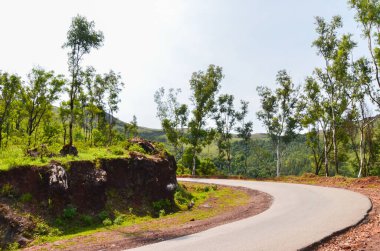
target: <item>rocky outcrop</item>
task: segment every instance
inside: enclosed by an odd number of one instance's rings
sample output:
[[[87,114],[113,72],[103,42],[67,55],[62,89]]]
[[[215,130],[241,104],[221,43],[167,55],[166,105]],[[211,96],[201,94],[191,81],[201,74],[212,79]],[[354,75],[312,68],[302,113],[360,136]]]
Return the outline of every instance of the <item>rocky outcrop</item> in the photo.
[[[5,204],[10,201],[19,201],[22,196],[26,194],[30,195],[34,209],[38,208],[53,216],[62,215],[63,210],[69,206],[75,207],[78,213],[94,215],[109,207],[112,196],[117,198],[116,203],[128,206],[133,205],[133,209],[137,209],[136,205],[145,205],[163,199],[174,200],[174,194],[177,186],[176,173],[176,163],[173,157],[167,153],[158,151],[151,142],[139,142],[145,146],[154,147],[149,150],[153,155],[131,152],[129,158],[109,159],[99,159],[95,161],[74,161],[64,165],[54,161],[44,167],[25,166],[13,168],[7,171],[0,171],[0,202]],[[0,209],[0,225],[4,224],[4,213]],[[21,237],[15,234],[14,239]]]

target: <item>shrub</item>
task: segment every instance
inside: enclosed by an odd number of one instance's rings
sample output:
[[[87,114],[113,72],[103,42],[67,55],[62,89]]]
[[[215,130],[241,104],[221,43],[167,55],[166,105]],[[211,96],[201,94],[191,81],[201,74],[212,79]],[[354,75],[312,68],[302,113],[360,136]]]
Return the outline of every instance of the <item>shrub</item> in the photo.
[[[122,225],[127,219],[127,216],[122,214],[118,216],[117,216],[114,221],[114,224],[118,225]]]
[[[124,151],[122,148],[114,146],[115,147],[112,147],[109,149],[112,154],[117,155],[119,156],[124,155],[125,152]]]
[[[68,207],[63,210],[63,217],[67,219],[73,219],[77,214],[77,208],[76,208],[71,205],[68,206]]]
[[[182,205],[186,205],[193,199],[193,195],[189,192],[187,191],[185,186],[179,185],[178,184],[176,191],[174,195],[174,199],[177,204]]]
[[[100,220],[103,221],[108,218],[109,218],[109,213],[106,211],[102,211],[97,215]]]
[[[111,219],[109,218],[107,218],[103,220],[102,223],[104,226],[111,226],[113,224]]]
[[[164,210],[164,212],[168,212],[171,211],[172,207],[170,200],[166,199],[161,199],[163,200],[159,200],[152,203],[153,210],[155,215],[160,215],[161,210]]]
[[[24,203],[30,202],[32,200],[33,196],[29,193],[24,193],[26,194],[22,194],[20,198],[20,201]]]
[[[128,151],[132,151],[137,152],[144,154],[146,154],[145,150],[139,145],[137,144],[130,144],[128,147]]]
[[[12,185],[8,183],[7,183],[3,185],[0,192],[2,196],[11,197],[13,197],[14,193],[14,189]]]
[[[34,229],[34,231],[35,235],[42,236],[57,236],[62,234],[62,233],[59,229],[50,227],[50,226],[43,222],[37,222],[36,226]]]
[[[81,218],[80,218],[82,222],[86,225],[88,225],[88,226],[93,224],[93,217],[89,215],[81,215]]]

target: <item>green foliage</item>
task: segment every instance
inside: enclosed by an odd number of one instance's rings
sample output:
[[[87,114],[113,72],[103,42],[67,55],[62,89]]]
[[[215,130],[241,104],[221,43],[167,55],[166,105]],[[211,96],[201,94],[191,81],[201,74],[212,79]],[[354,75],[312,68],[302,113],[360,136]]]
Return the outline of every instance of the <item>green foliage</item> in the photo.
[[[93,224],[94,222],[94,218],[90,215],[82,215],[81,214],[80,219],[86,226],[89,226]]]
[[[107,218],[103,220],[102,223],[104,226],[111,226],[113,223],[111,219],[109,218]]]
[[[26,194],[22,194],[20,198],[20,201],[24,203],[26,203],[32,201],[33,197],[30,193],[24,193]]]
[[[190,202],[194,197],[187,189],[185,185],[178,184],[176,191],[174,195],[174,199],[176,204],[181,205],[188,205]]]
[[[49,225],[44,222],[39,220],[36,224],[36,225],[34,229],[34,234],[37,236],[57,236],[62,235],[62,232],[57,228],[50,227]]]
[[[127,146],[127,150],[133,152],[137,152],[141,153],[146,154],[145,150],[138,144],[132,143],[133,144],[128,144]]]
[[[13,197],[15,193],[14,188],[11,184],[7,183],[2,186],[0,191],[1,195],[2,196],[9,197]]]
[[[166,199],[162,199],[157,201],[152,202],[153,215],[156,216],[161,216],[162,213],[166,214],[166,212],[168,212],[172,211],[173,207],[170,201],[171,200]]]
[[[103,221],[108,218],[109,218],[109,212],[105,211],[101,211],[97,216],[101,221]]]
[[[68,205],[63,211],[63,216],[65,219],[69,219],[70,220],[77,216],[77,208],[76,208],[72,205]]]

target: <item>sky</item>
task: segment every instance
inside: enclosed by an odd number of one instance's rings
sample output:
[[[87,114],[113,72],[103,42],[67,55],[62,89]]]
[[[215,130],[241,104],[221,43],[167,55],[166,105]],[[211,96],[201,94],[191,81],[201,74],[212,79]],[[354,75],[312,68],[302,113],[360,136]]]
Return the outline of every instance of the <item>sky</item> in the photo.
[[[105,37],[104,46],[85,56],[82,66],[90,65],[95,67],[98,73],[104,73],[112,69],[121,74],[126,88],[120,93],[121,101],[118,117],[128,123],[135,114],[140,127],[160,128],[160,123],[156,116],[156,105],[153,98],[155,92],[159,87],[183,89],[178,100],[191,106],[189,80],[193,72],[207,69],[209,64],[221,66],[225,77],[221,83],[220,94],[228,93],[235,96],[237,107],[240,99],[250,102],[248,119],[254,121],[254,133],[266,132],[264,128],[255,116],[260,107],[259,98],[256,91],[257,86],[264,85],[275,89],[275,77],[279,70],[286,69],[291,76],[295,84],[302,84],[305,78],[312,73],[314,68],[321,65],[321,60],[311,46],[312,42],[316,37],[314,20],[317,15],[329,19],[335,15],[341,15],[344,23],[343,32],[350,32],[359,44],[353,55],[357,58],[366,54],[365,42],[361,38],[360,27],[354,21],[354,12],[349,7],[346,0],[192,0],[68,0],[62,1],[40,0],[0,0],[0,71],[16,73],[26,79],[26,75],[36,65],[68,76],[67,51],[62,49],[72,18],[78,14],[82,15],[95,22],[96,29],[103,31]]]

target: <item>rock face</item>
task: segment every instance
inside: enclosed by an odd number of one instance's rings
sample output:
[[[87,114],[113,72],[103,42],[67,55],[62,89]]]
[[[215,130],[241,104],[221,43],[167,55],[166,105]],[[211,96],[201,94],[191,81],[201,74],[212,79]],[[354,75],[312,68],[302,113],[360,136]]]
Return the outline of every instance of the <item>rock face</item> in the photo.
[[[141,205],[164,199],[174,200],[174,194],[177,186],[176,173],[176,162],[172,156],[157,150],[148,142],[149,147],[153,147],[152,151],[153,155],[147,155],[131,152],[129,158],[111,159],[99,159],[95,161],[74,161],[64,165],[55,162],[43,167],[26,166],[14,168],[7,171],[0,171],[0,205],[10,200],[19,201],[22,196],[30,193],[34,207],[44,208],[52,215],[61,215],[64,209],[70,206],[75,207],[80,214],[96,214],[108,207],[111,199],[116,196],[116,204],[133,205],[134,210]],[[0,225],[7,225],[3,211],[0,210]],[[22,238],[15,233],[12,241],[18,241],[14,238]],[[0,240],[5,236],[0,230]]]

